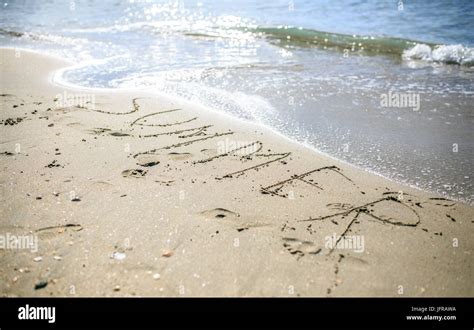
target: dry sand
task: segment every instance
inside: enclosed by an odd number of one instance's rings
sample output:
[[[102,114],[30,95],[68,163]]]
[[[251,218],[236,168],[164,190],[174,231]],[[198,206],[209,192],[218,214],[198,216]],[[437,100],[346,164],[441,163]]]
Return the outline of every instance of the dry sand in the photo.
[[[0,295],[8,296],[474,296],[473,246],[474,210],[471,206],[410,188],[334,160],[285,139],[268,130],[183,101],[136,92],[67,89],[51,83],[52,72],[69,65],[57,59],[25,51],[1,49],[0,218],[0,236],[38,238],[38,250],[5,248],[0,250]],[[65,95],[82,100],[93,95],[92,103],[71,105],[60,101]],[[363,240],[363,251],[354,249],[349,238]],[[341,244],[335,248],[326,244],[334,234]]]

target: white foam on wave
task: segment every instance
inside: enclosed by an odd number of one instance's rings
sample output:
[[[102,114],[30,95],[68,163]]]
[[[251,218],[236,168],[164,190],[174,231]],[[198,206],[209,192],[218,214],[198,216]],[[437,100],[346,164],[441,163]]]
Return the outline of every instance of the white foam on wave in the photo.
[[[420,60],[429,62],[452,63],[469,66],[474,65],[474,49],[464,46],[460,44],[456,45],[440,45],[432,47],[425,44],[417,44],[410,49],[404,51],[402,57],[405,60]]]
[[[240,118],[246,120],[262,123],[269,121],[269,117],[275,119],[276,110],[268,100],[256,94],[249,94],[234,90],[229,91],[219,88],[200,83],[202,77],[205,73],[205,69],[188,69],[184,70],[173,70],[165,71],[151,75],[136,75],[130,76],[125,79],[118,79],[111,82],[111,87],[129,90],[133,89],[152,92],[159,90],[170,96],[182,99],[210,108],[216,109]]]

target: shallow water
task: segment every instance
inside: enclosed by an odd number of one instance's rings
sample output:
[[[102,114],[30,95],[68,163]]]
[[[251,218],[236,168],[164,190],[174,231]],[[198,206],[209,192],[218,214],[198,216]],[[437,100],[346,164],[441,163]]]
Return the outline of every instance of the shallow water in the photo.
[[[474,84],[474,1],[420,1],[403,3],[374,1],[274,1],[268,3],[235,1],[105,1],[101,2],[25,1],[5,2],[1,8],[0,45],[35,49],[68,58],[81,65],[63,73],[62,80],[78,85],[92,87],[132,88],[164,92],[182,97],[270,127],[295,140],[336,157],[396,180],[470,202],[474,200],[474,186],[472,175],[474,167],[473,112]],[[395,104],[398,97],[412,102]]]

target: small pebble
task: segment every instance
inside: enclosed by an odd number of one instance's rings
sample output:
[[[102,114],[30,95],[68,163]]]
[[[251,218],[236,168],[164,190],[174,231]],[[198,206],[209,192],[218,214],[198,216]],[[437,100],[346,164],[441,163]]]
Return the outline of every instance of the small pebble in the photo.
[[[41,289],[46,287],[48,284],[48,282],[43,280],[35,284],[35,290]]]
[[[174,253],[170,250],[165,250],[162,254],[163,257],[171,257],[173,254]]]

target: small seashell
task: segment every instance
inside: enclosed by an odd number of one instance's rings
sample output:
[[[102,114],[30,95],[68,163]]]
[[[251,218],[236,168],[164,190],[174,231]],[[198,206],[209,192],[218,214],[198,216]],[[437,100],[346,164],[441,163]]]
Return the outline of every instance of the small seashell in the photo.
[[[113,253],[112,258],[116,260],[119,260],[120,261],[125,259],[126,258],[126,254],[125,253],[117,252],[117,251]]]

